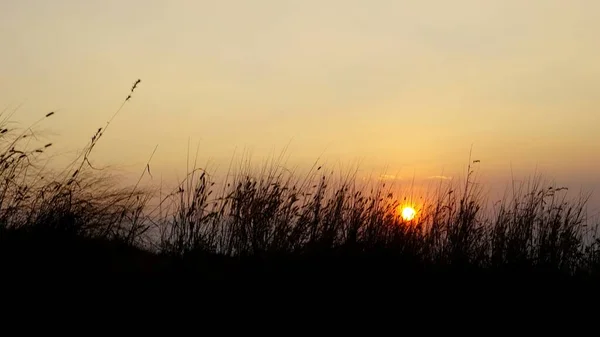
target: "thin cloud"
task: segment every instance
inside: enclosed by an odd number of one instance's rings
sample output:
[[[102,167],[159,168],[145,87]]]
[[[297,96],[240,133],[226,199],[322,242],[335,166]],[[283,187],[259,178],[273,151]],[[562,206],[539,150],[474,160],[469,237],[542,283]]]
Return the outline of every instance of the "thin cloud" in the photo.
[[[426,179],[435,179],[446,180],[450,180],[453,178],[451,177],[440,175],[433,175],[435,176],[431,176]]]
[[[403,179],[399,176],[386,174],[381,174],[378,179],[381,180],[399,180]]]

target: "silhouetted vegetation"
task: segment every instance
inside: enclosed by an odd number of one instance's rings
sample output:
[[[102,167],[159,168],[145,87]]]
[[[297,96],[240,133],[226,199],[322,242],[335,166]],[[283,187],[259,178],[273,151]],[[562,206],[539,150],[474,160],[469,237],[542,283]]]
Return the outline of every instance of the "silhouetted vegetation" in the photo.
[[[513,275],[553,275],[596,279],[600,266],[600,241],[595,237],[597,224],[586,217],[586,198],[567,199],[566,188],[545,185],[539,176],[526,184],[512,189],[505,199],[495,203],[488,203],[474,179],[471,158],[465,183],[441,182],[434,199],[420,200],[418,216],[408,222],[398,215],[398,207],[409,200],[384,182],[374,185],[362,184],[352,174],[338,179],[333,172],[316,166],[302,177],[274,163],[256,172],[245,166],[219,181],[202,169],[195,168],[166,196],[141,186],[122,187],[103,172],[94,169],[89,159],[92,151],[110,123],[96,132],[77,160],[56,175],[38,165],[37,158],[53,145],[45,144],[32,148],[29,139],[35,136],[32,127],[22,131],[9,129],[5,119],[0,127],[0,257],[4,268],[54,271],[59,270],[169,272],[188,272],[214,279],[237,276],[301,279],[312,275],[346,278],[401,276],[406,280],[427,275],[479,275],[483,277]],[[141,177],[150,171],[150,162]],[[52,117],[50,112],[38,122]]]

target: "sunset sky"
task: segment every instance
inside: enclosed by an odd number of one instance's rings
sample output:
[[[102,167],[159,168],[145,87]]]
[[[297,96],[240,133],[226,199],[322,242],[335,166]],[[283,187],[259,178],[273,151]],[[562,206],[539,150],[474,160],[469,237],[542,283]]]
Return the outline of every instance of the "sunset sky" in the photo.
[[[249,151],[257,161],[273,152],[277,154],[288,144],[289,165],[309,166],[320,156],[327,164],[349,166],[359,163],[365,171],[384,171],[410,180],[413,174],[422,179],[438,175],[455,176],[465,170],[471,146],[485,178],[497,183],[514,173],[523,175],[541,172],[572,188],[600,188],[600,0],[456,0],[452,1],[348,0],[302,0],[194,1],[118,0],[90,1],[68,0],[10,0],[0,2],[0,109],[19,107],[12,119],[24,127],[50,111],[57,113],[38,127],[62,157],[72,156],[117,109],[135,80],[142,79],[132,98],[115,120],[94,154],[94,161],[139,173],[157,144],[158,149],[152,161],[154,171],[167,176],[184,173],[188,140],[194,153],[199,145],[199,163],[224,168],[235,152]]]

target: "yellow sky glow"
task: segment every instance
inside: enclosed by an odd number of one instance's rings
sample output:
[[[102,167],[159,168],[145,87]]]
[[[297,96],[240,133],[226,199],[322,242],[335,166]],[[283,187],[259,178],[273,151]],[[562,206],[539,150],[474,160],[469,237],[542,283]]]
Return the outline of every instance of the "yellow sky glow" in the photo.
[[[471,144],[489,179],[505,178],[512,168],[528,175],[538,168],[574,184],[600,185],[600,133],[596,132],[600,121],[600,46],[597,35],[600,30],[600,2],[592,0],[402,1],[315,0],[193,1],[123,0],[89,1],[67,0],[25,0],[0,2],[0,104],[13,108],[22,104],[13,118],[23,126],[54,109],[57,114],[41,126],[56,145],[55,152],[68,154],[84,145],[98,127],[103,126],[120,104],[135,79],[143,80],[96,150],[95,160],[139,172],[158,143],[152,167],[166,176],[183,173],[189,141],[193,153],[199,144],[199,163],[226,167],[234,152],[249,151],[259,160],[289,145],[290,164],[310,166],[319,155],[333,165],[359,160],[366,171],[379,170],[410,176],[454,175],[465,168]]]

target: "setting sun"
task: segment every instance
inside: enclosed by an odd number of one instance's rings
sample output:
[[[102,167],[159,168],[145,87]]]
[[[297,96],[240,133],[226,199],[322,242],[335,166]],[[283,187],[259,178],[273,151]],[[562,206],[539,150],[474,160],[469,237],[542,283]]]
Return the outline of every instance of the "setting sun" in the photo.
[[[416,214],[416,210],[414,208],[407,206],[403,208],[401,212],[401,216],[404,220],[408,221],[413,220]]]

